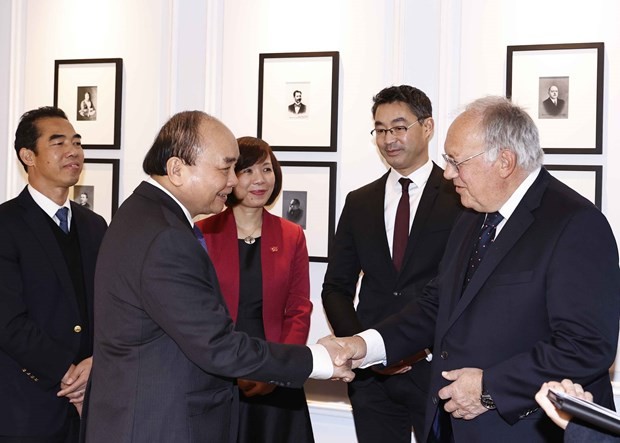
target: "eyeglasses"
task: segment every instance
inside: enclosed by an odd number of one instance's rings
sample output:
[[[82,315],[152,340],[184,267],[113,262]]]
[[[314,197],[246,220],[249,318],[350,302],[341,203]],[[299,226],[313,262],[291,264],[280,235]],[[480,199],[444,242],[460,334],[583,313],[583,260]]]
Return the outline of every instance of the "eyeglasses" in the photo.
[[[458,162],[447,154],[443,153],[442,156],[446,163],[447,164],[455,168],[457,172],[461,172],[459,170],[459,166],[470,160],[479,156],[486,153],[487,152],[486,150],[479,153],[473,155],[459,162]]]
[[[375,138],[380,138],[385,137],[388,132],[392,135],[396,137],[401,137],[405,135],[409,128],[411,128],[415,123],[419,123],[424,119],[420,119],[415,121],[411,125],[407,126],[400,125],[385,129],[381,128],[376,128],[370,131],[371,135],[377,137]]]

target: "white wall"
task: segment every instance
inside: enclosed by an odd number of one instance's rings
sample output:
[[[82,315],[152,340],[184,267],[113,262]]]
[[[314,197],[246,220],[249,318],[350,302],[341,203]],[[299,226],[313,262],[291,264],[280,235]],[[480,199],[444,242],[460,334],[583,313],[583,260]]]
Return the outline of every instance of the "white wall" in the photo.
[[[0,54],[4,60],[8,60],[11,52],[11,28],[12,14],[11,1],[0,2]],[[0,63],[0,116],[7,116],[9,111],[9,91],[11,68],[11,63]],[[8,126],[8,118],[0,118],[0,159],[6,159],[12,150],[12,137],[9,136]],[[7,161],[0,161],[0,202],[6,193],[7,179]]]

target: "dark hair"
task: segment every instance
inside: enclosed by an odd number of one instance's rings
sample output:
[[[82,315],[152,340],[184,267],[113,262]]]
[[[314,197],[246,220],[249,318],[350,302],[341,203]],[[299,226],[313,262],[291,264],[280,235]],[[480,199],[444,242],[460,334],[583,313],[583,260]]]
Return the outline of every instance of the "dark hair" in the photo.
[[[372,115],[374,119],[378,106],[384,104],[388,104],[396,102],[402,102],[407,104],[412,113],[418,118],[418,120],[432,117],[432,105],[430,100],[424,92],[412,86],[405,85],[393,86],[385,88],[373,97]]]
[[[282,174],[281,167],[269,144],[262,140],[254,137],[246,136],[237,139],[240,155],[235,167],[235,173],[239,173],[243,169],[250,167],[260,162],[264,162],[268,156],[271,162],[275,177],[274,188],[266,203],[267,206],[274,202],[281,190],[282,186]],[[241,201],[233,193],[228,195],[226,205],[229,207],[237,206]]]
[[[293,97],[295,97],[295,94],[298,93],[302,94],[302,92],[298,90],[295,90],[293,93]]]
[[[146,174],[163,176],[167,175],[166,164],[171,157],[177,157],[184,161],[187,165],[194,165],[198,154],[204,141],[200,136],[200,125],[205,121],[216,119],[201,111],[185,111],[176,114],[167,121],[160,130],[153,143],[146,155],[143,162],[143,169]]]
[[[36,122],[41,119],[46,118],[60,118],[68,120],[67,116],[62,109],[50,106],[45,106],[27,112],[22,115],[15,134],[15,139],[14,146],[18,159],[26,171],[28,170],[26,165],[19,156],[19,152],[22,148],[26,148],[37,154],[36,143],[40,135]]]

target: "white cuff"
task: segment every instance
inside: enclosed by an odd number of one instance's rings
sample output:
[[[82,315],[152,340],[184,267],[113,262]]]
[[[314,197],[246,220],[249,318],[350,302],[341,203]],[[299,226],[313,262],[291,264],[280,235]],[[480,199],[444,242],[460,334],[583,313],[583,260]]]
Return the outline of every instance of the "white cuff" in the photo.
[[[312,353],[313,363],[313,368],[309,378],[324,380],[330,379],[333,375],[333,364],[328,351],[323,345],[317,344],[308,345],[308,347]]]
[[[356,335],[362,338],[366,342],[367,350],[366,355],[359,368],[366,368],[378,364],[386,364],[386,353],[384,341],[379,332],[373,329],[368,329]]]

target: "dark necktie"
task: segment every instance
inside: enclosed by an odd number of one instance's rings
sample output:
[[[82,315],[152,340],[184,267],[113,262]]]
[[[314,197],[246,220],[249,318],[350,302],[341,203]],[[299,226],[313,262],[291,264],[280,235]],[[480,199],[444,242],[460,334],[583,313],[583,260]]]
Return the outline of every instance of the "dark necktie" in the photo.
[[[59,226],[62,231],[66,234],[70,233],[69,232],[68,219],[68,215],[69,209],[66,207],[60,207],[55,214],[59,221]]]
[[[393,262],[397,271],[400,271],[403,262],[404,256],[408,241],[409,233],[409,222],[410,214],[409,195],[408,191],[409,185],[412,181],[407,178],[402,178],[398,180],[402,187],[402,193],[397,208],[394,227],[393,246]]]
[[[494,241],[497,227],[504,217],[498,212],[497,212],[487,214],[485,221],[479,233],[475,247],[470,257],[467,270],[466,276],[463,287],[463,291],[470,281],[490,246]]]
[[[193,231],[196,238],[199,242],[205,251],[205,252],[209,252],[207,250],[206,242],[202,233],[200,229],[194,224],[193,227]]]

